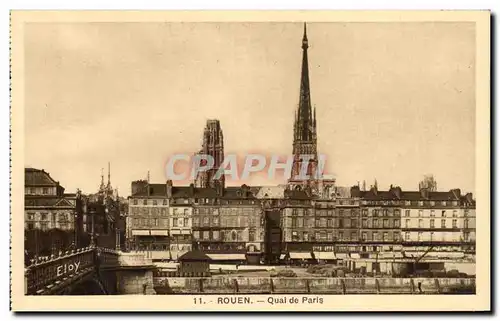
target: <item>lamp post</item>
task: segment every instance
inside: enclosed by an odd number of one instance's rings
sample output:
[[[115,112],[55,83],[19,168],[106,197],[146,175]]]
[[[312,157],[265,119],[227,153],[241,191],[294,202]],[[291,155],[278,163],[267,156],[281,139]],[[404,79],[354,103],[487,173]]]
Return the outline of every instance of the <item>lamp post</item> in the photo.
[[[121,243],[120,236],[120,230],[117,226],[117,228],[115,228],[116,232],[116,245],[115,247],[117,251],[120,251],[121,250],[120,241]]]
[[[75,248],[79,247],[78,246],[78,234],[79,230],[78,225],[78,214],[76,210],[74,213],[74,240]]]
[[[90,246],[94,247],[93,246],[95,245],[94,232],[95,232],[94,229],[94,217],[95,212],[93,211],[91,211],[91,233]]]

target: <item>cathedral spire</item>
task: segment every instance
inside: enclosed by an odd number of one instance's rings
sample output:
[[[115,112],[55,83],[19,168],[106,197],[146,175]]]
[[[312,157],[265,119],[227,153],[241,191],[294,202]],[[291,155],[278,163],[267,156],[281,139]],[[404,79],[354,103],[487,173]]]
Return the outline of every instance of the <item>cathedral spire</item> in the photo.
[[[302,157],[307,156],[313,158],[308,162],[307,171],[308,178],[306,181],[313,179],[313,175],[316,175],[316,169],[318,164],[317,153],[316,118],[316,110],[313,114],[311,100],[308,61],[308,49],[309,47],[307,35],[307,27],[304,23],[302,42],[302,61],[300,83],[299,104],[295,115],[293,147],[294,161],[292,167],[292,175],[291,179],[294,180],[298,177],[302,167]],[[304,180],[300,178],[298,180]]]
[[[300,94],[299,103],[298,118],[297,122],[299,123],[297,127],[300,129],[299,138],[300,140],[307,141],[312,139],[313,125],[311,102],[310,91],[309,74],[308,63],[308,42],[306,24],[304,24],[304,32],[302,40],[302,47],[303,51],[302,56],[302,64],[300,86]]]

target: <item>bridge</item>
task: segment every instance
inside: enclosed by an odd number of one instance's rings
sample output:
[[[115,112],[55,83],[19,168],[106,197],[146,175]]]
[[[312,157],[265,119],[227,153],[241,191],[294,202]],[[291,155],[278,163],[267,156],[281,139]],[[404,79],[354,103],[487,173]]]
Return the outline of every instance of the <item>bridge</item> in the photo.
[[[155,294],[153,287],[153,274],[154,266],[151,260],[146,258],[142,254],[121,252],[115,250],[91,246],[58,253],[49,257],[32,259],[25,269],[25,295],[101,295],[124,294]]]

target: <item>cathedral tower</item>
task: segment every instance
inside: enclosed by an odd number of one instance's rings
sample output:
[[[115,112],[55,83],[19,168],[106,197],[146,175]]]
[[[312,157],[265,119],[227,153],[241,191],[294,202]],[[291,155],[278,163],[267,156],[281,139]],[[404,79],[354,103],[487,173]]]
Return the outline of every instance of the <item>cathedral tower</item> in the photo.
[[[207,120],[206,126],[204,130],[203,137],[202,150],[198,153],[211,156],[214,160],[214,164],[213,168],[205,172],[199,173],[197,178],[196,185],[200,187],[216,187],[217,181],[224,187],[225,180],[223,174],[218,181],[213,178],[224,160],[224,151],[223,134],[219,120]]]

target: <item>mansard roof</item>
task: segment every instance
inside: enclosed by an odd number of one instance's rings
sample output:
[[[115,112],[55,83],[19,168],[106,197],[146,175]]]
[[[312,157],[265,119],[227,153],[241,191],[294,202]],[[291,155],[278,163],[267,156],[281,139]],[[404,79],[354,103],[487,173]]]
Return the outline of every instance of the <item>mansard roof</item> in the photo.
[[[25,168],[25,186],[58,186],[59,184],[51,177],[49,173],[45,172],[42,168],[42,170],[33,168]]]
[[[462,196],[460,189],[454,189],[447,191],[430,191],[427,189],[422,189],[418,191],[404,191],[399,187],[392,187],[386,191],[378,190],[377,188],[373,188],[367,191],[361,191],[358,186],[351,187],[351,197],[361,198],[367,200],[396,200],[419,201],[464,201],[470,203],[474,202],[471,192]]]
[[[252,190],[248,187],[246,196],[244,195],[242,187],[225,187],[223,197],[219,196],[216,189],[211,187],[203,188],[188,186],[172,186],[172,198],[212,198],[235,199],[250,199],[255,198]],[[163,198],[167,197],[167,184],[150,184],[145,186],[145,188],[132,195],[132,197],[156,197]],[[147,192],[149,187],[149,193]]]

